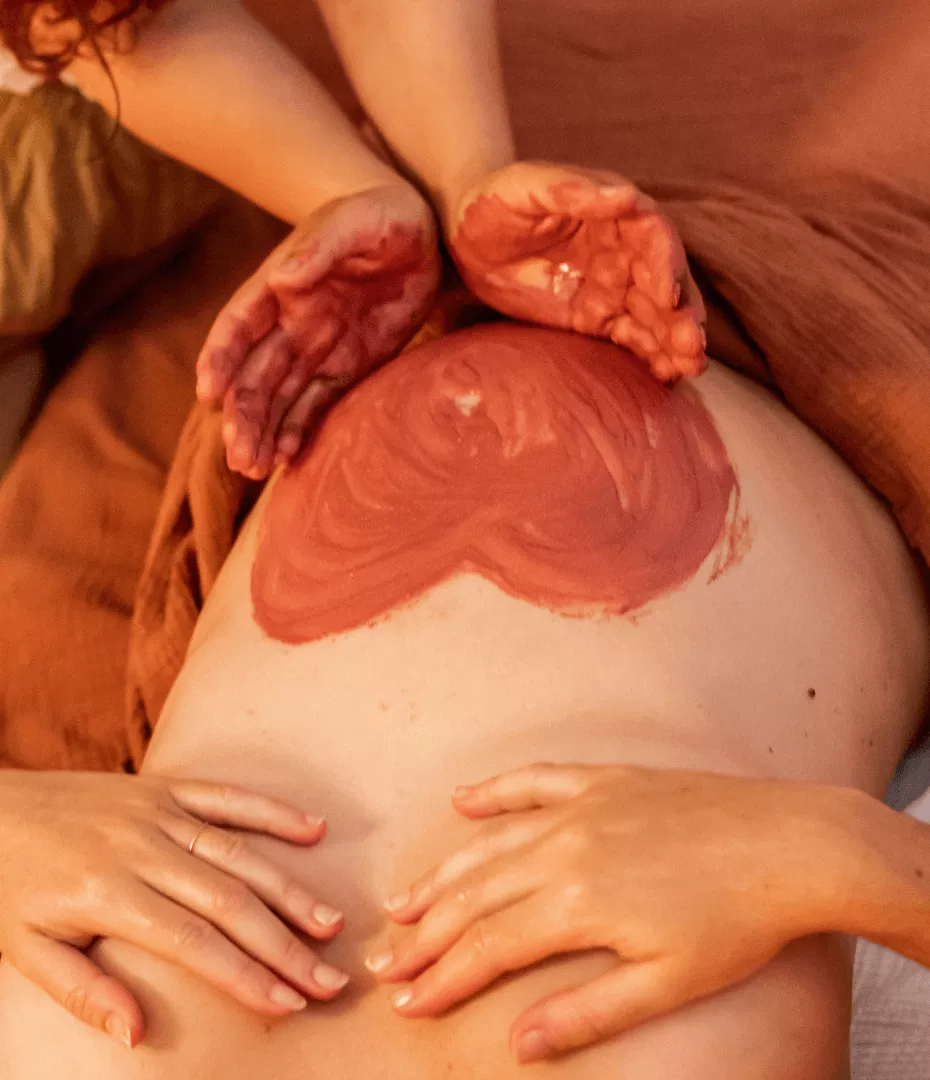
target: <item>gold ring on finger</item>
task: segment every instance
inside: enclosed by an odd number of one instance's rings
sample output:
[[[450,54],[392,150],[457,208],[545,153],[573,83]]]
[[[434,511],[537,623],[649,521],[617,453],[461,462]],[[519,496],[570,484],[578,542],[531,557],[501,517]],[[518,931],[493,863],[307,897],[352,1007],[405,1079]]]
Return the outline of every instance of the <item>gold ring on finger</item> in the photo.
[[[205,822],[200,825],[200,826],[194,835],[188,846],[188,850],[189,854],[194,854],[195,847],[203,832],[209,827],[209,823]]]

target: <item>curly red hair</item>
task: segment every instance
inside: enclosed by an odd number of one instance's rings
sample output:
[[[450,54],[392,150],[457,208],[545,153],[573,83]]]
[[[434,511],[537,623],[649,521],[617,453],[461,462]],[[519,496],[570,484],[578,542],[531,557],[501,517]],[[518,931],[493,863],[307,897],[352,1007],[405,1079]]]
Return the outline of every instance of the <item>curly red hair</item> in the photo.
[[[80,24],[81,30],[80,38],[53,54],[35,52],[31,40],[31,29],[34,17],[41,7],[47,6],[50,0],[0,0],[0,40],[15,56],[23,69],[51,78],[59,74],[74,58],[80,46],[93,41],[102,30],[131,17],[145,9],[154,10],[164,5],[169,0],[112,0],[102,5],[99,0],[51,0],[62,22],[73,20]],[[107,11],[101,16],[101,7]]]

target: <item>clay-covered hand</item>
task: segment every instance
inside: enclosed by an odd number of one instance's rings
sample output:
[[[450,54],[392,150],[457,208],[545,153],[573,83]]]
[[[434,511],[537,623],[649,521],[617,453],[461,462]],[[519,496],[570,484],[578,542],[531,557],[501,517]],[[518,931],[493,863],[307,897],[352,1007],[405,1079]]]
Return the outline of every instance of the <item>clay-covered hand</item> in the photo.
[[[411,929],[400,942],[369,957],[368,966],[384,982],[409,982],[393,999],[396,1012],[409,1019],[436,1015],[473,996],[506,973],[522,970],[554,955],[598,948],[615,951],[619,966],[587,984],[536,1003],[514,1022],[510,1042],[518,1061],[537,1060],[597,1042],[750,976],[793,939],[830,928],[829,904],[835,904],[837,876],[855,865],[843,830],[857,819],[857,793],[802,784],[640,768],[536,765],[457,792],[453,803],[460,813],[472,819],[495,818],[476,838],[386,904],[392,920]]]
[[[618,174],[543,163],[521,162],[507,167],[481,180],[458,200],[449,223],[450,247],[467,286],[486,303],[509,316],[614,340],[645,360],[659,380],[670,381],[699,374],[705,368],[704,304],[689,271],[683,246],[672,224],[662,215],[655,202]]]
[[[314,420],[350,385],[401,350],[427,315],[438,285],[440,268],[434,217],[428,205],[412,188],[400,183],[363,192],[327,204],[299,225],[231,299],[216,320],[197,362],[197,393],[200,400],[224,405],[223,431],[229,467],[253,479],[266,479],[275,465],[290,461],[299,451]]]
[[[0,772],[0,954],[81,1020],[133,1046],[142,1038],[144,1024],[140,1007],[123,983],[103,972],[85,952],[98,936],[121,940],[189,969],[250,1008],[272,1016],[285,1016],[303,1007],[307,997],[325,1001],[335,997],[347,980],[343,974],[323,965],[290,927],[317,939],[330,939],[342,930],[343,918],[231,829],[248,830],[307,847],[322,840],[326,824],[281,801],[220,784],[104,774]]]

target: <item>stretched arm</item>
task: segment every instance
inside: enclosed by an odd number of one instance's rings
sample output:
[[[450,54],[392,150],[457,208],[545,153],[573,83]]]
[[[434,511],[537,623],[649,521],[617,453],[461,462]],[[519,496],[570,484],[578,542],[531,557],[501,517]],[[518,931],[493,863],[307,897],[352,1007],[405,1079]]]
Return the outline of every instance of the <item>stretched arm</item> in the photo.
[[[120,121],[143,140],[216,179],[289,222],[296,223],[332,200],[398,181],[397,175],[364,144],[359,135],[308,70],[235,0],[174,0],[141,28],[135,47],[128,53],[107,57],[119,91]],[[77,59],[69,70],[83,91],[114,113],[116,101],[109,79],[98,60]]]
[[[445,217],[459,197],[480,178],[513,162],[515,154],[500,64],[494,0],[334,0],[317,0],[359,98],[395,151],[429,192]]]
[[[536,1004],[516,1020],[511,1035],[521,1061],[544,1057],[598,1040],[724,988],[752,974],[791,941],[812,934],[835,932],[865,937],[930,966],[930,827],[855,791],[811,784],[637,768],[547,765],[521,770],[455,793],[456,809],[472,819],[492,819],[470,847],[455,853],[387,905],[392,918],[413,930],[393,951],[371,957],[369,967],[386,982],[413,981],[394,1004],[399,1014],[412,1018],[434,1015],[475,994],[503,972],[518,970],[555,954],[594,948],[612,948],[623,962],[614,973]],[[572,919],[558,917],[568,904]]]

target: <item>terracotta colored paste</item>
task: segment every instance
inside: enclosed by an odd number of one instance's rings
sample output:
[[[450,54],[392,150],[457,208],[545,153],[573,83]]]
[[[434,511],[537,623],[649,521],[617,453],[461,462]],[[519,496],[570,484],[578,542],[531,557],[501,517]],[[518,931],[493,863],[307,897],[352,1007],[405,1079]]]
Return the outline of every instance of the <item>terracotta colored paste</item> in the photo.
[[[630,353],[606,343],[555,331],[497,324],[459,332],[405,354],[368,379],[333,410],[307,451],[273,488],[251,577],[255,618],[269,636],[297,644],[365,626],[458,572],[476,572],[511,595],[553,611],[574,615],[625,613],[688,581],[723,537],[737,481],[724,446],[708,414],[693,395],[666,390]]]
[[[472,291],[494,309],[517,318],[605,338],[628,348],[648,362],[653,374],[664,381],[699,375],[706,367],[705,344],[700,311],[682,298],[681,283],[686,280],[687,268],[685,252],[672,224],[642,195],[623,212],[610,210],[610,199],[591,200],[589,185],[566,183],[551,186],[544,204],[530,197],[513,206],[498,195],[480,196],[467,209],[451,246],[464,281]]]

